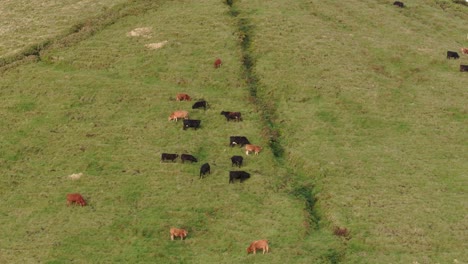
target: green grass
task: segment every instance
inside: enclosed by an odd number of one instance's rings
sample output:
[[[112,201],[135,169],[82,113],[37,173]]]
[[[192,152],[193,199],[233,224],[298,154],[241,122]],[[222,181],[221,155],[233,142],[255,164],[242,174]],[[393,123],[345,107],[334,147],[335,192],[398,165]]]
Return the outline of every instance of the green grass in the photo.
[[[30,37],[15,48],[53,40],[38,53],[40,59],[0,69],[0,117],[0,263],[98,263],[102,262],[151,263],[441,263],[466,262],[466,116],[466,76],[458,71],[459,61],[446,61],[445,52],[466,45],[466,6],[449,3],[414,1],[404,9],[395,8],[388,1],[232,1],[232,7],[225,1],[139,1],[99,3],[103,8],[88,6],[73,12],[77,20],[37,39]],[[232,155],[244,155],[245,169],[253,177],[242,184],[227,184]],[[229,148],[228,141],[231,135],[245,135],[253,143],[265,147],[259,156],[246,156],[240,148]],[[173,110],[189,110],[191,118],[202,119],[201,129],[183,131],[181,122],[170,122],[166,119]],[[160,154],[164,152],[193,154],[201,161],[196,164],[160,163]],[[263,238],[270,239],[271,254],[247,256],[245,249],[251,241]],[[177,92],[186,92],[196,99],[205,98],[211,106],[206,111],[190,109],[193,102],[175,102]],[[66,207],[65,194],[80,191],[89,203],[88,207]],[[64,2],[49,11],[57,16],[44,16],[43,21],[57,21],[75,6]],[[190,234],[185,241],[170,241],[168,229],[172,226],[186,228]],[[243,112],[244,122],[225,122],[222,110]],[[139,27],[151,27],[149,37],[128,37],[127,32]],[[199,180],[199,166],[206,161],[211,164],[213,174]],[[168,40],[162,49],[149,50],[143,45]],[[348,228],[348,238],[334,236],[334,227]],[[77,25],[86,25],[86,29],[66,36],[61,35]],[[22,2],[7,2],[9,10],[22,10]],[[221,69],[213,69],[213,61],[218,57],[224,61]],[[82,179],[71,181],[67,175],[83,172]]]
[[[256,74],[260,77],[259,96],[276,102],[277,121],[280,125],[288,165],[298,172],[311,176],[319,190],[317,194],[319,212],[329,221],[330,229],[334,226],[344,226],[350,230],[352,237],[346,245],[346,252],[341,260],[347,263],[405,263],[415,261],[424,263],[462,261],[468,259],[464,250],[466,243],[465,235],[460,230],[466,223],[464,215],[466,184],[466,98],[464,81],[466,77],[458,71],[458,62],[447,61],[443,53],[467,45],[464,28],[467,12],[453,16],[450,10],[442,11],[424,2],[409,3],[406,9],[396,9],[385,1],[351,1],[343,2],[323,1],[319,3],[300,1],[294,3],[250,1],[237,5],[256,27],[251,53],[256,54]]]

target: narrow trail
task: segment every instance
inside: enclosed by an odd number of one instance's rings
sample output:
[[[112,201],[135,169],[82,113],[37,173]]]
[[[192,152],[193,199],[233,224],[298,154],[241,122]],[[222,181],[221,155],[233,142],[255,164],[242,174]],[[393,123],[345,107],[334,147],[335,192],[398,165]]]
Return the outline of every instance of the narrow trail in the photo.
[[[125,17],[146,12],[154,9],[161,5],[162,1],[134,1],[114,6],[104,13],[96,17],[90,18],[80,23],[71,26],[69,30],[61,35],[54,37],[32,45],[13,55],[1,58],[0,59],[0,73],[20,65],[34,62],[41,61],[43,56],[46,55],[47,51],[56,48],[61,48],[70,46],[78,43],[90,37],[105,28],[115,23],[119,20]]]

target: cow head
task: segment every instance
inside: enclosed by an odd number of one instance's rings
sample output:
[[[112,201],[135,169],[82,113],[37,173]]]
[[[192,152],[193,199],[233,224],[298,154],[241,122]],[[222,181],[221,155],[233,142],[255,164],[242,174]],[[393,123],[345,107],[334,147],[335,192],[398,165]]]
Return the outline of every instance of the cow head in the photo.
[[[85,200],[81,198],[80,200],[79,198],[78,204],[80,204],[82,206],[86,206],[87,204]]]

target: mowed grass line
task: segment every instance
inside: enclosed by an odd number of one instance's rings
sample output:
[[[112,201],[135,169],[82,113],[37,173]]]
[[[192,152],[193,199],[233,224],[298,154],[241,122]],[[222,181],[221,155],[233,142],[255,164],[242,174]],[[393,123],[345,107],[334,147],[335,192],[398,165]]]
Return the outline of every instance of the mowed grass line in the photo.
[[[2,74],[0,95],[5,102],[0,109],[2,115],[0,160],[1,164],[1,262],[41,262],[56,263],[77,262],[252,263],[307,263],[311,260],[327,260],[329,252],[340,246],[329,234],[316,233],[314,248],[301,245],[305,234],[303,201],[289,195],[290,186],[277,187],[289,173],[275,165],[272,152],[266,146],[260,156],[246,156],[241,149],[228,147],[230,135],[245,135],[255,144],[267,146],[259,125],[261,118],[248,101],[248,92],[240,78],[241,63],[235,25],[224,3],[215,1],[191,2],[182,0],[176,4],[168,1],[155,10],[120,20],[84,41],[66,49],[48,50],[42,61],[8,70]],[[253,177],[242,184],[228,184],[231,155],[244,155],[246,169]],[[181,122],[169,122],[167,118],[171,112],[179,109],[188,110],[193,118],[202,119],[201,129],[183,131]],[[199,164],[160,163],[161,152],[192,153],[200,159]],[[247,256],[245,249],[252,240],[266,238],[270,240],[273,253],[263,256]],[[173,100],[177,92],[186,92],[196,98],[204,98],[211,104],[208,110],[192,110],[190,102],[177,102]],[[90,204],[86,207],[65,207],[65,194],[80,191]],[[171,226],[187,228],[190,236],[184,241],[170,241],[168,231]],[[130,38],[125,35],[135,27],[152,27],[151,38]],[[242,123],[226,122],[221,110],[242,111],[244,118]],[[212,173],[201,181],[198,176],[199,166],[205,162],[211,163]],[[144,44],[168,40],[165,47],[158,50],[147,50]],[[224,63],[221,69],[214,69],[212,63],[216,57],[221,57]],[[71,181],[67,175],[83,172],[82,179]]]
[[[465,251],[466,221],[462,208],[466,208],[466,90],[463,84],[466,76],[458,71],[459,61],[446,61],[445,52],[467,45],[465,28],[466,14],[458,12],[459,7],[442,11],[439,6],[420,1],[409,3],[407,9],[398,9],[386,1],[308,2],[260,1],[238,2],[238,8],[256,25],[251,50],[256,60],[255,74],[261,79],[257,96],[276,103],[278,116],[274,121],[280,128],[282,144],[285,148],[287,162],[294,170],[296,175],[308,175],[316,184],[319,211],[329,222],[328,230],[332,231],[335,227],[346,227],[350,232],[351,239],[346,243],[347,251],[340,260],[346,263],[395,263],[416,261],[422,263],[463,261],[467,259]],[[462,56],[461,63],[467,60]]]
[[[20,52],[30,46],[52,39],[69,31],[72,26],[88,18],[99,15],[117,5],[126,2],[122,0],[114,1],[86,1],[82,0],[78,1],[73,1],[67,0],[58,2],[49,0],[41,1],[5,0],[0,4],[0,12],[4,23],[0,32],[2,40],[0,44],[0,58],[4,58],[12,56]]]

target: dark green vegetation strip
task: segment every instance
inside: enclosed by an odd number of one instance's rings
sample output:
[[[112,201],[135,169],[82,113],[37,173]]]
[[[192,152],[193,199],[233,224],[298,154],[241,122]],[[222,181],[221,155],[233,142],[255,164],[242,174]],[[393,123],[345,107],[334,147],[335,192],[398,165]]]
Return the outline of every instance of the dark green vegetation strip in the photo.
[[[284,149],[281,143],[281,135],[280,130],[275,121],[277,115],[274,102],[265,98],[261,98],[258,94],[258,88],[261,84],[261,82],[255,73],[255,56],[250,49],[255,26],[251,23],[249,19],[245,17],[240,17],[241,12],[236,6],[234,0],[226,0],[226,4],[230,7],[230,14],[237,19],[238,29],[238,33],[241,45],[242,53],[243,77],[247,85],[252,101],[263,118],[264,124],[264,134],[267,138],[271,149],[276,159],[278,166],[281,166],[287,170],[289,175],[297,174],[284,162]],[[310,234],[309,227],[312,226],[314,230],[319,228],[320,217],[318,213],[315,209],[316,198],[314,197],[313,186],[302,183],[301,181],[288,176],[287,181],[295,181],[294,185],[299,185],[290,192],[293,196],[305,202],[305,210],[307,217],[306,233]]]
[[[242,52],[243,77],[246,83],[253,103],[257,106],[257,110],[261,112],[265,124],[264,135],[269,139],[269,145],[272,150],[274,155],[279,161],[283,158],[284,150],[280,141],[280,131],[274,120],[276,113],[274,103],[261,98],[257,95],[258,86],[261,85],[259,79],[256,75],[254,70],[255,66],[255,58],[250,49],[251,41],[254,25],[252,25],[248,18],[243,17],[239,17],[240,11],[235,5],[235,0],[226,0],[226,4],[230,7],[230,13],[232,16],[237,18],[238,30],[238,34],[241,46]]]

